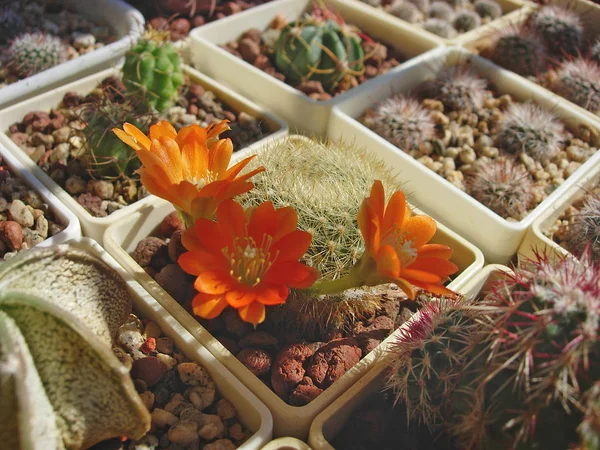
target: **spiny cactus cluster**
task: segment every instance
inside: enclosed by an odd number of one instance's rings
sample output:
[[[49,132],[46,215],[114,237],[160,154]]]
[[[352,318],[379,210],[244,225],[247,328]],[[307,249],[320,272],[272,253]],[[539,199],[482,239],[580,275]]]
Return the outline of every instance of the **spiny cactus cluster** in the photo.
[[[17,11],[9,7],[0,8],[0,44],[5,44],[22,32],[25,25],[23,18]]]
[[[418,100],[399,94],[384,101],[366,115],[364,119],[364,124],[381,136],[406,152],[421,148],[426,141],[435,138],[435,125],[430,110],[423,108]]]
[[[422,89],[425,96],[441,101],[445,106],[451,110],[463,112],[470,112],[478,109],[482,107],[484,102],[487,85],[487,80],[480,77],[466,66],[461,64],[445,68],[437,72],[435,77],[424,85]]]
[[[600,111],[600,64],[595,61],[579,58],[574,60],[565,62],[558,68],[556,78],[551,86],[553,91],[564,97],[575,104],[584,108],[589,111],[596,113]]]
[[[545,66],[548,58],[546,46],[541,38],[535,33],[526,28],[518,29],[511,28],[500,33],[491,51],[490,57],[495,63],[524,76],[534,76],[541,72]]]
[[[20,76],[25,77],[33,75],[67,61],[67,48],[60,38],[48,34],[38,33],[26,33],[15,38],[7,50],[9,65],[10,69]]]
[[[596,263],[600,262],[600,195],[590,192],[584,196],[583,206],[576,215],[575,213],[571,218],[571,222],[564,237],[566,246],[573,254],[580,255],[589,250],[591,259]]]
[[[533,21],[533,27],[543,38],[549,50],[559,55],[576,55],[581,47],[583,40],[583,35],[584,29],[580,17],[575,12],[560,6],[549,5],[542,8],[534,14]]]
[[[512,103],[505,113],[504,118],[496,135],[496,145],[509,153],[517,155],[521,153],[525,153],[537,161],[544,163],[554,158],[560,152],[565,132],[563,126],[554,115],[539,106],[532,103]]]
[[[406,404],[412,417],[419,418],[432,425],[437,424],[456,440],[460,449],[533,448],[556,449],[574,448],[591,449],[600,437],[598,414],[598,383],[600,379],[600,348],[598,338],[600,303],[600,267],[593,265],[585,256],[580,262],[571,257],[555,261],[541,255],[532,260],[522,262],[512,275],[504,274],[489,287],[487,295],[478,303],[473,301],[454,307],[440,307],[430,312],[432,317],[416,318],[411,325],[417,332],[408,327],[397,343],[391,361],[387,386],[396,392],[397,401]],[[452,333],[447,329],[455,324]]]

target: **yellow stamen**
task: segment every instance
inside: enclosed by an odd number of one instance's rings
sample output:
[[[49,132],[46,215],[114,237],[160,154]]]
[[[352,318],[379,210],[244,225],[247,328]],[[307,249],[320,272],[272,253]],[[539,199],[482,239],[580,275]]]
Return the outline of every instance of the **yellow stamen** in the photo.
[[[230,261],[230,275],[239,282],[253,287],[258,285],[265,274],[276,260],[278,253],[272,256],[270,250],[273,241],[272,237],[265,234],[259,246],[252,237],[235,238],[233,251],[230,254],[228,248],[223,248],[223,253]]]

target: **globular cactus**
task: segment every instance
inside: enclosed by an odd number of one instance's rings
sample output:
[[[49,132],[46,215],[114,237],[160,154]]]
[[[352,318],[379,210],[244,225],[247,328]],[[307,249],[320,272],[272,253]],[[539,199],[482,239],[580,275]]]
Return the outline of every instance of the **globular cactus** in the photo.
[[[481,18],[488,18],[492,20],[499,18],[502,14],[502,9],[498,3],[494,0],[478,0],[473,4],[474,10]]]
[[[552,85],[552,90],[579,106],[594,113],[600,111],[600,65],[594,61],[581,59],[574,59],[576,60],[564,62],[557,71],[557,75]]]
[[[583,40],[584,29],[580,18],[575,12],[558,5],[549,5],[541,8],[535,14],[533,18],[533,28],[543,37],[548,49],[558,56],[570,55],[575,56],[579,53]]]
[[[143,98],[147,105],[161,112],[172,106],[178,96],[178,88],[183,82],[183,74],[181,64],[181,58],[164,33],[150,31],[144,38],[139,40],[133,48],[126,53],[125,60],[122,69],[122,78],[128,92],[136,96]]]
[[[25,25],[23,18],[17,11],[9,7],[5,7],[0,10],[0,44],[5,44],[18,35],[23,32]]]
[[[566,247],[573,253],[578,256],[588,250],[593,261],[600,262],[600,195],[590,192],[585,197],[582,207],[577,214],[573,215],[564,237]]]
[[[7,51],[8,66],[13,72],[22,77],[27,77],[48,69],[66,61],[67,59],[67,48],[60,38],[48,34],[38,33],[27,33],[19,36],[14,39]]]
[[[504,218],[509,218],[519,220],[523,218],[530,209],[534,199],[532,178],[523,165],[509,158],[501,157],[494,160],[477,164],[472,172],[466,177],[466,190],[471,196],[497,214]]]
[[[415,5],[419,10],[420,11],[424,13],[429,9],[430,5],[430,0],[406,0]]]
[[[526,76],[534,76],[543,70],[547,61],[547,50],[545,45],[538,35],[525,29],[517,30],[511,29],[500,34],[491,50],[491,58],[495,63],[521,75]]]
[[[525,153],[537,161],[545,163],[557,156],[560,151],[565,134],[564,127],[552,113],[532,103],[512,103],[505,112],[503,120],[495,137],[496,145],[511,154]]]
[[[405,21],[411,23],[416,23],[422,18],[422,14],[417,7],[417,6],[409,1],[405,0],[397,0],[386,9],[388,13]]]
[[[449,22],[441,19],[431,18],[424,22],[423,27],[426,31],[446,39],[452,38],[456,35],[456,31]]]
[[[287,25],[283,28],[275,47],[275,56],[274,61],[276,68],[285,75],[287,81],[295,85],[305,81],[319,81],[327,92],[332,93],[340,82],[345,78],[360,75],[364,70],[364,52],[361,44],[362,40],[355,29],[345,23],[331,12],[317,8],[314,13]]]
[[[470,10],[462,10],[457,13],[454,17],[452,24],[457,31],[462,33],[470,31],[480,26],[481,24],[481,19],[479,15],[475,12]]]
[[[428,15],[430,18],[443,20],[449,23],[451,22],[454,16],[454,11],[452,7],[446,2],[442,1],[434,1],[430,6],[428,11]]]
[[[421,149],[425,142],[435,137],[435,125],[430,110],[423,108],[417,100],[399,94],[384,101],[366,114],[364,121],[365,125],[405,152]]]
[[[482,107],[486,95],[487,81],[479,76],[465,65],[460,64],[437,71],[435,78],[425,83],[422,88],[423,95],[443,102],[446,111],[469,112],[476,110]]]

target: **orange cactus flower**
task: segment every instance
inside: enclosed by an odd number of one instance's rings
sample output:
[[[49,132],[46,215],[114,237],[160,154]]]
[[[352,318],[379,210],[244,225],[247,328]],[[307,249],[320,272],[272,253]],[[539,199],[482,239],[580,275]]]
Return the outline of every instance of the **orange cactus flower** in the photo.
[[[265,169],[261,167],[241,176],[237,176],[254,156],[250,156],[228,169],[233,150],[231,139],[218,139],[221,133],[230,129],[225,119],[215,126],[211,125],[206,128],[195,125],[183,127],[178,133],[170,123],[163,121],[151,126],[148,137],[129,122],[123,125],[123,130],[114,127],[113,132],[124,142],[135,150],[143,166],[138,171],[142,184],[153,194],[173,203],[182,215],[188,228],[199,218],[212,218],[219,203],[252,189],[253,185],[248,179]]]
[[[318,277],[318,271],[297,261],[306,253],[312,238],[311,234],[296,229],[298,220],[296,211],[290,207],[275,210],[271,202],[263,203],[249,212],[247,217],[243,208],[233,200],[226,200],[219,205],[216,215],[216,222],[200,218],[192,228],[187,229],[182,236],[182,243],[188,251],[179,257],[178,262],[184,271],[197,276],[194,286],[198,292],[192,303],[194,314],[207,319],[215,318],[228,306],[236,308],[242,320],[256,325],[264,321],[266,313],[265,305],[276,305],[284,303],[288,297],[289,287],[302,289],[310,287]]]
[[[358,214],[358,224],[366,246],[366,256],[376,265],[376,273],[371,276],[385,282],[394,282],[413,300],[415,296],[413,286],[420,287],[434,293],[440,294],[453,293],[442,285],[448,276],[456,272],[459,268],[449,260],[453,250],[445,245],[428,243],[437,230],[436,221],[425,215],[414,216],[406,202],[405,195],[400,191],[394,192],[386,207],[383,184],[377,179],[373,184],[370,196],[363,201]]]

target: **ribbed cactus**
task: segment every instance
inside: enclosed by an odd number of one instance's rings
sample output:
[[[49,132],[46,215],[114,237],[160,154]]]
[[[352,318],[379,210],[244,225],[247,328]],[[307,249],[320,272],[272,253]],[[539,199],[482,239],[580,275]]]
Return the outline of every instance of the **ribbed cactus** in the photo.
[[[18,75],[22,77],[27,77],[48,69],[66,61],[67,59],[67,48],[60,38],[48,34],[38,33],[27,33],[19,36],[13,40],[7,51],[7,58],[9,68]]]
[[[315,9],[314,13],[289,24],[283,28],[275,47],[275,65],[286,77],[287,81],[295,85],[308,80],[319,81],[327,92],[332,93],[340,81],[346,77],[360,75],[364,69],[364,55],[360,38],[356,31],[328,10]]]
[[[161,112],[174,105],[176,99],[178,95],[178,88],[183,82],[183,75],[180,56],[172,45],[163,34],[151,31],[144,38],[140,39],[134,47],[127,52],[122,70],[123,80],[128,92],[142,97],[147,105]]]

